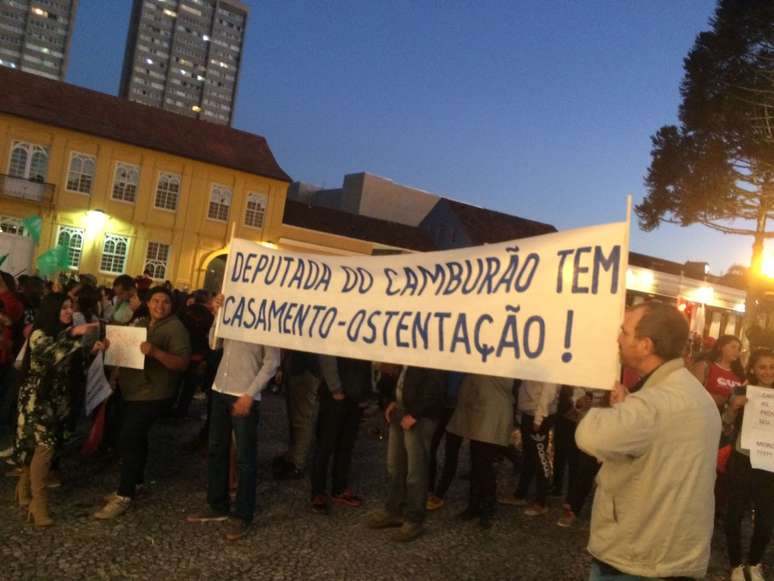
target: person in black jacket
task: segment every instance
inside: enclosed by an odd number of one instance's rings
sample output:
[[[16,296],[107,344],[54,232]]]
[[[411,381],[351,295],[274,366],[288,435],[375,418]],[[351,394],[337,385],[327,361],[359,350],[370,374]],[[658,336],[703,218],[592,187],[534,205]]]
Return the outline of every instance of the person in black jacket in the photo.
[[[348,484],[350,465],[361,417],[360,403],[369,395],[371,384],[371,363],[367,361],[323,355],[319,355],[319,366],[324,383],[320,388],[316,446],[311,468],[311,507],[315,512],[327,514],[329,510],[327,494],[328,468],[332,456],[333,462],[331,473],[331,497],[334,504],[359,508],[363,500],[354,495]]]
[[[446,389],[444,373],[436,370],[414,367],[402,367],[392,366],[392,374],[398,374],[394,401],[390,402],[385,411],[385,418],[389,426],[388,460],[389,490],[384,509],[373,513],[367,522],[367,527],[377,529],[393,527],[401,527],[390,539],[399,542],[410,542],[423,533],[428,489],[430,449],[432,437],[443,411]]]

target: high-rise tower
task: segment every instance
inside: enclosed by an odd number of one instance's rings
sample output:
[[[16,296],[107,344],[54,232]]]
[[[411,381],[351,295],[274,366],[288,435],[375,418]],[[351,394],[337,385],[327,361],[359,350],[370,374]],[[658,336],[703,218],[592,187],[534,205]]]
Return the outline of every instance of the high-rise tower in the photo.
[[[220,124],[231,124],[247,16],[247,7],[239,0],[134,0],[119,95],[131,100]]]
[[[0,65],[21,70],[56,80],[65,80],[71,37],[78,0],[1,0],[0,5]]]

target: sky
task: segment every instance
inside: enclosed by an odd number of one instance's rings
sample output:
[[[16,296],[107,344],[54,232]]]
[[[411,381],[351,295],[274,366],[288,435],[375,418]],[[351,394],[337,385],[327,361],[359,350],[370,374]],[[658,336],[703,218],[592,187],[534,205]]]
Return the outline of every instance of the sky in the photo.
[[[246,0],[250,9],[233,126],[266,137],[279,163],[293,179],[331,187],[339,187],[345,174],[365,171],[456,200],[552,224],[559,230],[625,220],[627,193],[638,203],[646,193],[642,182],[650,161],[651,136],[663,125],[677,123],[683,60],[699,32],[709,29],[715,0],[585,0],[581,1],[471,0]],[[79,0],[67,82],[117,95],[132,0]],[[665,225],[650,233],[641,231],[632,217],[631,250],[675,261],[708,261],[713,274],[721,274],[733,263],[749,264],[752,239],[718,233],[701,226],[681,227]]]

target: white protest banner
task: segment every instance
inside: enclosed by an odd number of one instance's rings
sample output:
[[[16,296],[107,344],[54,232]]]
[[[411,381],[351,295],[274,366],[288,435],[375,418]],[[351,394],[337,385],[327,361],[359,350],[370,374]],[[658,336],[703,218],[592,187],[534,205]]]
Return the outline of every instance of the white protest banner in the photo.
[[[746,391],[747,402],[744,407],[744,418],[742,424],[740,440],[741,447],[750,451],[751,462],[752,468],[758,468],[774,472],[774,389],[755,386],[747,386]]]
[[[85,396],[85,409],[86,415],[90,415],[94,409],[111,395],[112,391],[109,383],[105,375],[103,357],[103,353],[99,352],[88,369]]]
[[[618,376],[617,336],[625,301],[625,277],[628,255],[628,223],[615,223],[483,246],[449,251],[385,256],[314,256],[274,250],[242,239],[232,240],[224,278],[224,304],[219,313],[217,336],[291,349],[418,366],[610,389]]]
[[[143,327],[137,327],[114,325],[106,325],[106,338],[110,343],[110,347],[106,352],[105,361],[105,365],[139,369],[144,369],[145,356],[140,349],[140,344],[147,340],[147,329]]]

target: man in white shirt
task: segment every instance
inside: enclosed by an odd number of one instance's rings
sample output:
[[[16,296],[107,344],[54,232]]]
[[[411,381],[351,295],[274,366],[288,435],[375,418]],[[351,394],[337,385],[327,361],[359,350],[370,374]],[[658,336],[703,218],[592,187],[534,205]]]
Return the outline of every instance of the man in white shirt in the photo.
[[[208,480],[207,501],[210,509],[205,513],[189,516],[187,522],[209,522],[224,521],[233,516],[232,525],[226,535],[226,540],[239,540],[249,531],[255,513],[257,476],[257,431],[261,393],[278,369],[280,362],[280,352],[278,348],[228,339],[217,339],[223,346],[223,354],[212,388],[212,407],[210,413],[208,456]],[[229,455],[232,431],[235,437],[238,481],[236,502],[231,512],[228,487],[229,471]],[[223,295],[218,295],[213,302],[216,320],[218,311],[223,303]],[[210,333],[211,345],[214,339],[214,324]]]

